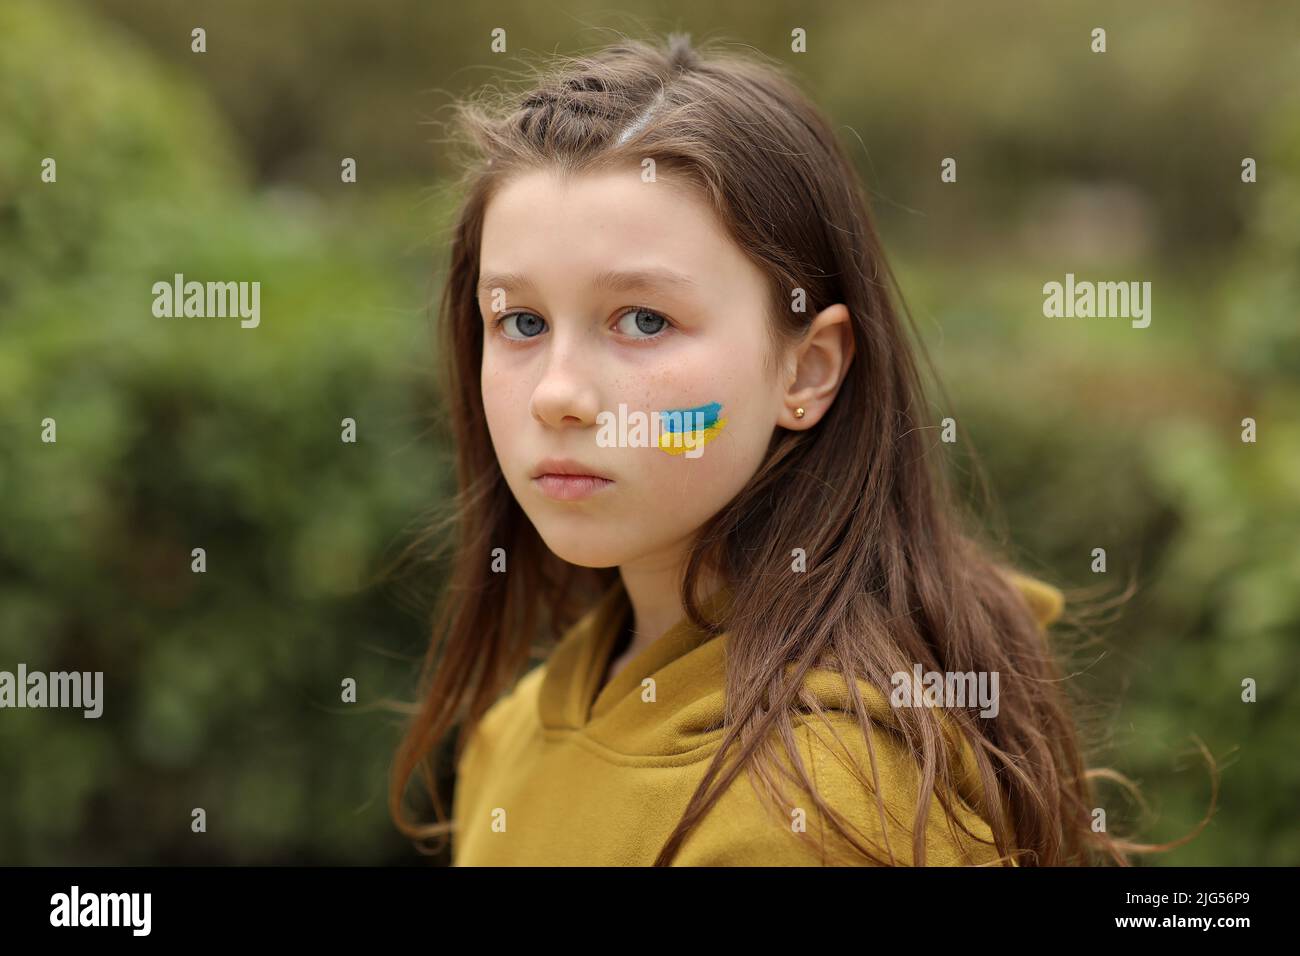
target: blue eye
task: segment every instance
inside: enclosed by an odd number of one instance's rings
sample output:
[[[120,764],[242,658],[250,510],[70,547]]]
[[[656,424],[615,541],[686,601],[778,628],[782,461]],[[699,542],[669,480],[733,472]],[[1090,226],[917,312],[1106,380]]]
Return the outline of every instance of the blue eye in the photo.
[[[644,335],[639,336],[629,333],[630,337],[647,339],[657,337],[669,324],[666,318],[654,311],[643,307],[632,307],[620,317],[618,324],[620,327],[628,317],[635,317],[635,328]]]
[[[671,324],[664,316],[652,310],[642,307],[631,307],[622,314],[616,324],[622,334],[631,339],[646,341],[659,337]],[[533,313],[523,310],[500,315],[493,323],[494,329],[500,329],[503,337],[513,341],[522,341],[539,336],[546,328],[545,320]],[[511,319],[515,319],[519,334],[515,335],[509,334],[502,326]],[[634,318],[633,332],[622,326],[629,317]]]
[[[520,324],[525,333],[521,336],[513,336],[506,334],[505,337],[518,340],[530,338],[540,334],[545,324],[544,320],[532,313],[520,311],[503,315],[498,318],[494,324],[498,328],[509,319],[523,317],[532,321],[526,321]]]

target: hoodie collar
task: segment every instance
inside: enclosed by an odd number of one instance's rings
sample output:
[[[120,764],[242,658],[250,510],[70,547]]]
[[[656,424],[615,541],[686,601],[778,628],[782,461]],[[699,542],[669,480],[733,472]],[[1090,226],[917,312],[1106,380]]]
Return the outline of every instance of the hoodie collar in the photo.
[[[717,744],[724,724],[727,633],[715,635],[694,626],[686,616],[627,663],[603,689],[598,686],[615,644],[631,613],[630,601],[619,577],[559,642],[547,663],[538,699],[539,716],[546,731],[579,731],[598,749],[625,763],[639,759],[661,764],[686,762],[706,756]],[[840,673],[818,668],[805,675],[805,688],[827,710],[850,711],[849,691]],[[982,791],[971,745],[939,711],[940,723],[959,751],[958,791],[969,801],[979,801]],[[1014,579],[1044,628],[1060,614],[1061,592],[1035,578],[1020,574]],[[859,679],[857,687],[872,723],[887,730],[901,729],[887,693]],[[731,588],[726,586],[701,603],[705,618],[719,621],[734,600]],[[647,677],[654,677],[655,701],[645,700],[642,684]]]
[[[580,729],[587,724],[600,675],[595,666],[595,660],[606,660],[631,610],[630,604],[620,578],[607,589],[594,606],[573,624],[550,654],[539,695],[539,716],[546,729]]]
[[[681,703],[685,692],[705,692],[711,686],[717,688],[722,675],[719,636],[695,626],[686,615],[629,661],[603,688],[599,686],[615,646],[633,611],[621,578],[617,578],[588,612],[571,627],[551,654],[539,696],[539,711],[543,726],[549,729],[592,729],[628,698],[640,705],[642,681],[671,667],[681,679],[675,685],[674,701]],[[704,617],[717,622],[724,615],[732,599],[731,589],[727,585],[700,603]],[[701,656],[697,652],[707,645],[714,645],[712,654]]]
[[[600,597],[595,605],[564,635],[548,661],[538,696],[539,715],[545,731],[578,732],[597,750],[620,762],[679,763],[706,758],[716,747],[724,731],[727,633],[714,635],[683,618],[629,661],[603,689],[597,686],[632,607],[620,578]],[[828,710],[849,710],[849,691],[839,673],[815,668],[805,676],[807,690]],[[884,694],[860,680],[859,689],[873,723],[897,728],[897,717]],[[705,617],[717,621],[729,607],[734,593],[726,586],[700,604]],[[654,700],[646,699],[643,680],[654,679]]]

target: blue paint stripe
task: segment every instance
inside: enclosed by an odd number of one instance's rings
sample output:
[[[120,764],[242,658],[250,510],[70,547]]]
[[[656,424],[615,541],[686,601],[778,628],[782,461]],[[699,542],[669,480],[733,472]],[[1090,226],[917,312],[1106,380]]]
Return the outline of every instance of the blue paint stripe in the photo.
[[[672,433],[682,432],[687,430],[694,431],[709,428],[717,422],[722,406],[719,402],[713,402],[698,407],[663,411],[659,412],[661,430]]]

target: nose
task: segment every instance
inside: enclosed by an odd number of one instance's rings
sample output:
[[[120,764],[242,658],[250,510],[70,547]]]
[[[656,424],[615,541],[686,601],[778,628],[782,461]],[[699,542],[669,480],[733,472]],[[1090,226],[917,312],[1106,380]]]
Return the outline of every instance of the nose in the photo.
[[[530,412],[537,421],[552,428],[595,426],[600,407],[599,394],[591,374],[597,367],[597,356],[585,352],[573,342],[562,342],[558,334],[552,338],[541,376],[534,388],[530,402]]]

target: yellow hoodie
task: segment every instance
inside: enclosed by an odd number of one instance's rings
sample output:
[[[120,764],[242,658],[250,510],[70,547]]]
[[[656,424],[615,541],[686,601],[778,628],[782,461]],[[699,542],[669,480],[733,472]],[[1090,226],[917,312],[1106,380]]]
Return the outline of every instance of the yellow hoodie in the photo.
[[[631,604],[619,579],[556,646],[547,662],[530,671],[487,712],[461,758],[453,802],[453,865],[555,866],[650,865],[679,819],[722,739],[725,633],[713,638],[684,618],[598,688]],[[888,832],[883,833],[876,805],[819,719],[793,725],[799,754],[823,799],[881,854],[886,840],[899,863],[912,863],[910,827],[917,804],[919,768],[899,734],[888,697],[864,682],[858,683],[872,723],[875,755],[887,812]],[[780,779],[783,791],[805,809],[806,835],[793,833],[794,807],[783,820],[741,772],[682,844],[674,865],[824,865],[862,860],[809,799],[799,800],[795,783]],[[962,740],[962,774],[955,806],[965,827],[991,845],[983,846],[946,822],[939,800],[932,798],[926,830],[927,865],[979,864],[996,859],[989,826],[971,807],[979,803],[979,785],[969,744]],[[871,782],[871,758],[855,717],[847,711],[847,689],[838,673],[815,669],[807,680],[841,741],[850,749]],[[1013,572],[1012,578],[1043,628],[1060,616],[1062,593],[1046,583]],[[703,603],[709,620],[730,596],[726,589]],[[655,701],[643,700],[642,680],[653,677]],[[776,752],[785,767],[790,764],[778,739]]]

